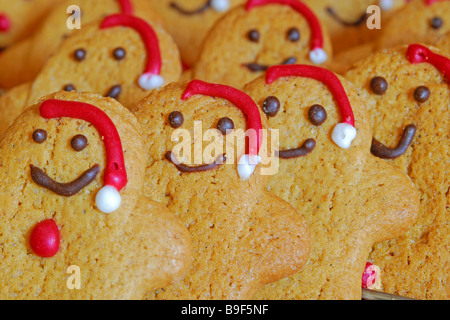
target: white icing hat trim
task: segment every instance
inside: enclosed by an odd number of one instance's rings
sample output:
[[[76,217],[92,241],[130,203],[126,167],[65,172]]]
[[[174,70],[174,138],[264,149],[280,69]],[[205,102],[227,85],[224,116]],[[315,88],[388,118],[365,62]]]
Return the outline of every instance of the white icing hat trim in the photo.
[[[379,5],[383,11],[384,10],[387,11],[392,9],[394,5],[394,1],[392,0],[379,0]]]
[[[257,155],[251,155],[245,154],[240,158],[237,166],[237,170],[240,177],[242,181],[245,181],[249,179],[253,173],[256,167],[261,161],[261,157]]]
[[[326,52],[321,48],[317,48],[311,51],[310,52],[310,61],[316,64],[321,64],[327,61],[328,60],[328,56]]]
[[[145,90],[151,90],[159,88],[163,86],[164,84],[164,79],[159,75],[147,73],[140,75],[138,83],[140,87]]]
[[[96,207],[102,212],[107,214],[111,213],[115,211],[120,207],[121,201],[121,197],[119,192],[116,188],[112,186],[106,185],[99,190],[97,194],[95,199]]]
[[[336,125],[332,133],[332,139],[339,147],[343,149],[347,149],[350,148],[352,142],[355,138],[357,134],[357,132],[355,128],[351,125],[346,123],[338,123],[340,124]]]
[[[230,1],[228,0],[212,0],[210,4],[210,5],[215,11],[219,12],[223,12],[227,11],[230,7]]]

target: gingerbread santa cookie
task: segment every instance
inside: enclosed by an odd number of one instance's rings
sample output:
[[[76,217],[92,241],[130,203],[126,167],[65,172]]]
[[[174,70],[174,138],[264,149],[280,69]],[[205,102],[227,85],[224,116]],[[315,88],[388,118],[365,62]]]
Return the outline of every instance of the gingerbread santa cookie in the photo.
[[[381,32],[376,44],[377,49],[389,48],[398,45],[408,45],[412,43],[416,43],[433,44],[441,36],[450,30],[450,0],[411,0],[401,9],[395,13],[395,17],[391,19],[382,27]]]
[[[22,85],[9,91],[0,98],[0,132],[4,131],[7,127],[22,111],[25,106],[32,104],[42,96],[62,90],[70,91],[74,90],[92,92],[117,99],[121,104],[128,107],[147,95],[149,91],[176,80],[180,77],[182,68],[177,47],[170,36],[160,27],[151,25],[136,16],[121,14],[114,14],[84,27],[80,32],[66,39],[55,55],[50,58],[38,76],[32,83]]]
[[[374,243],[401,235],[409,229],[417,215],[418,195],[410,179],[382,160],[370,155],[370,146],[372,139],[370,121],[362,100],[355,89],[348,81],[324,68],[304,65],[270,67],[267,73],[245,86],[244,91],[252,97],[266,115],[270,128],[279,132],[280,141],[277,153],[280,159],[279,172],[271,177],[269,190],[291,203],[299,212],[303,212],[310,228],[312,246],[310,259],[303,269],[295,275],[266,286],[255,295],[259,299],[361,299],[361,281],[371,247]]]
[[[146,297],[149,299],[251,299],[256,291],[265,284],[295,273],[307,262],[309,250],[309,233],[303,217],[289,204],[267,190],[268,175],[264,175],[265,161],[263,125],[258,108],[251,98],[240,91],[231,87],[194,80],[188,83],[182,82],[172,84],[152,93],[138,104],[135,113],[142,126],[146,143],[144,150],[147,154],[146,185],[146,195],[164,204],[178,215],[188,227],[193,240],[194,260],[188,273],[184,280]],[[181,153],[180,143],[185,146]],[[245,133],[249,138],[246,144]]]
[[[346,0],[342,1],[328,0],[304,0],[307,5],[309,5],[323,23],[329,32],[333,47],[336,55],[353,48],[362,46],[366,47],[370,47],[370,43],[379,35],[379,29],[372,27],[375,22],[381,23],[381,28],[384,28],[386,23],[390,17],[395,15],[396,11],[403,6],[406,2],[405,0]]]
[[[67,36],[78,33],[85,28],[87,24],[101,19],[108,15],[120,13],[134,15],[154,25],[159,23],[160,21],[154,9],[148,1],[124,0],[66,0],[58,3],[51,1],[53,5],[58,4],[47,13],[45,17],[31,36],[15,44],[3,52],[0,56],[0,88],[11,88],[22,83],[31,81],[37,76],[49,57],[53,55]],[[76,24],[77,18],[80,24]],[[23,2],[21,0],[13,2]]]
[[[62,0],[44,0],[22,1],[18,1],[0,0],[0,51],[2,51],[8,47],[25,38],[31,34],[40,22],[55,4],[64,1]]]
[[[219,21],[215,24],[205,39],[199,59],[192,72],[193,78],[229,85],[239,88],[260,75],[272,65],[300,63],[317,64],[324,64],[330,61],[332,56],[332,50],[328,36],[315,14],[302,2],[298,0],[248,0],[245,5],[239,6],[230,11]]]
[[[188,68],[196,64],[203,40],[211,27],[227,12],[232,8],[245,2],[244,0],[150,0],[156,11],[160,16],[165,29],[170,33],[179,47],[184,66]]]
[[[448,221],[450,217],[450,202],[448,169],[450,164],[450,148],[449,95],[448,78],[450,74],[450,60],[435,48],[416,44],[408,46],[402,46],[380,51],[360,62],[347,73],[346,77],[360,88],[372,117],[374,137],[372,147],[373,154],[389,162],[410,176],[420,193],[420,213],[417,221],[408,233],[400,238],[378,244],[374,248],[369,259],[381,268],[383,288],[387,292],[419,299],[448,299],[450,286],[449,277],[450,271],[449,267],[450,255],[448,248],[450,244]]]
[[[43,98],[24,112],[6,133],[0,144],[0,175],[3,182],[0,187],[3,218],[0,224],[0,235],[2,246],[0,293],[1,299],[141,299],[147,291],[162,287],[182,277],[189,265],[191,253],[190,236],[176,216],[160,204],[145,197],[143,193],[145,161],[142,151],[142,139],[137,121],[129,111],[113,99],[91,94],[59,92]]]
[[[436,48],[437,47],[444,52],[450,54],[450,32],[448,32],[442,36],[441,37],[435,44]]]

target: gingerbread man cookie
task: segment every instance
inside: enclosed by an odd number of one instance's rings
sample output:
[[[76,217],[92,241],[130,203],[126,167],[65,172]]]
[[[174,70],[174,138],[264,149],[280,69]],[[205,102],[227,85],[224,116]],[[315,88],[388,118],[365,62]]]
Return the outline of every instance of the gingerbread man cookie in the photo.
[[[359,63],[347,73],[346,77],[360,89],[372,118],[374,137],[372,147],[373,154],[391,163],[399,169],[410,176],[420,193],[420,213],[417,221],[408,233],[400,238],[378,244],[373,249],[370,259],[382,269],[382,283],[385,291],[392,293],[419,299],[449,299],[450,254],[448,248],[450,243],[448,223],[450,215],[449,205],[450,201],[448,168],[450,164],[449,134],[450,130],[448,77],[450,76],[450,55],[445,56],[435,48],[414,44],[413,45],[396,47],[375,53]]]
[[[1,111],[0,132],[4,131],[7,127],[22,111],[25,106],[35,103],[42,96],[62,90],[70,91],[74,90],[92,92],[115,98],[127,108],[147,95],[149,91],[176,80],[180,77],[182,68],[177,47],[170,36],[162,28],[157,26],[153,27],[145,21],[137,17],[123,14],[109,15],[101,21],[86,26],[78,33],[66,39],[55,55],[50,58],[40,73],[32,83],[21,85],[17,88],[12,89],[0,98]]]
[[[440,38],[436,43],[435,46],[437,47],[444,52],[450,54],[450,32],[448,32]]]
[[[143,196],[145,159],[142,153],[142,139],[137,121],[129,111],[113,99],[94,94],[59,92],[43,98],[24,112],[5,134],[0,144],[0,175],[3,181],[0,194],[3,217],[0,227],[2,249],[0,291],[1,299],[141,299],[146,292],[165,286],[183,276],[190,263],[191,250],[190,237],[187,230],[170,210]]]
[[[203,40],[209,30],[214,24],[218,20],[228,11],[232,8],[245,2],[244,0],[150,0],[155,9],[160,16],[165,29],[170,33],[179,47],[184,66],[188,68],[196,64]]]
[[[410,179],[390,165],[370,154],[371,134],[370,120],[364,108],[364,103],[353,86],[348,81],[324,68],[306,65],[273,66],[262,76],[245,86],[244,91],[252,97],[266,115],[271,129],[279,131],[280,142],[277,154],[280,159],[279,172],[271,177],[269,190],[291,203],[298,211],[304,214],[310,228],[312,246],[310,259],[301,271],[294,275],[267,286],[258,292],[256,297],[260,299],[361,299],[361,281],[371,247],[374,243],[399,236],[408,230],[417,217],[418,195]]]
[[[381,32],[376,44],[377,49],[389,48],[398,45],[407,45],[414,43],[434,44],[437,40],[441,36],[450,30],[450,1],[446,0],[411,0],[404,7],[397,12],[393,18],[383,25]]]
[[[386,22],[390,17],[395,15],[396,11],[405,4],[405,0],[346,0],[342,1],[328,0],[304,0],[306,4],[310,6],[324,24],[329,32],[335,54],[341,53],[350,49],[371,43],[379,35],[379,29],[371,29],[367,26],[372,22],[369,19],[375,11],[371,10],[371,6],[377,6],[376,12],[382,13],[380,17],[381,28],[384,28]]]
[[[29,36],[40,22],[56,3],[64,1],[62,0],[44,0],[22,1],[18,1],[0,0],[0,51],[2,51],[11,45]]]
[[[331,60],[332,52],[331,45],[327,33],[313,12],[302,2],[298,0],[248,0],[245,5],[239,6],[230,11],[219,21],[213,27],[206,38],[198,61],[192,71],[193,78],[229,85],[239,88],[260,75],[272,65],[300,63],[323,64]]]
[[[101,19],[108,15],[120,13],[134,15],[154,25],[159,24],[160,21],[153,7],[148,1],[124,0],[67,0],[57,3],[51,1],[53,5],[57,4],[47,14],[38,27],[31,36],[11,46],[0,55],[0,88],[4,88],[8,89],[23,83],[31,81],[37,76],[49,57],[53,55],[66,37],[72,34],[75,34],[83,30],[87,24]],[[80,20],[80,30],[72,26],[73,22],[77,15]],[[79,7],[80,12],[72,11]]]
[[[263,174],[264,160],[262,149],[264,133],[260,113],[254,101],[242,92],[231,87],[194,80],[188,83],[182,82],[172,84],[152,93],[138,104],[135,113],[141,124],[146,142],[145,149],[147,154],[146,185],[146,195],[164,204],[178,215],[188,227],[194,243],[194,259],[189,272],[184,280],[148,296],[147,299],[251,299],[256,291],[263,285],[294,273],[307,262],[309,250],[309,233],[303,217],[294,210],[292,206],[267,190],[268,176]],[[179,143],[187,141],[187,145],[180,155]],[[206,140],[217,142],[213,152]],[[238,133],[248,134],[249,140],[245,144],[245,136]],[[188,152],[193,147],[193,154]]]

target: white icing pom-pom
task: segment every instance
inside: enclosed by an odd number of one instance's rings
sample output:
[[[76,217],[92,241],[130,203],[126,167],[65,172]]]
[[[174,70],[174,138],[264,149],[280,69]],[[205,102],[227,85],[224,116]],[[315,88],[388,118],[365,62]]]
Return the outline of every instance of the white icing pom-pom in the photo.
[[[392,0],[379,0],[379,5],[383,11],[384,9],[385,11],[390,10],[392,9],[394,5],[394,1]]]
[[[121,197],[119,192],[116,188],[112,186],[106,185],[99,190],[96,196],[95,202],[98,209],[102,212],[108,214],[113,212],[119,208],[121,203]]]
[[[216,11],[219,12],[223,12],[227,11],[230,7],[230,1],[228,0],[213,0],[210,2],[210,6]]]
[[[147,90],[151,90],[159,88],[163,86],[164,84],[164,79],[159,75],[147,73],[143,74],[139,77],[139,85],[142,89]]]
[[[252,155],[244,154],[239,160],[237,167],[238,173],[242,181],[248,180],[250,178],[254,171],[256,167],[261,161],[261,157],[257,155]]]
[[[328,56],[326,52],[321,48],[317,48],[311,51],[310,52],[310,61],[316,64],[321,64],[327,61],[328,60]]]
[[[332,139],[337,145],[343,149],[347,149],[350,148],[352,142],[355,138],[357,134],[357,133],[356,129],[351,125],[346,123],[338,123],[340,124],[336,125],[332,133]]]

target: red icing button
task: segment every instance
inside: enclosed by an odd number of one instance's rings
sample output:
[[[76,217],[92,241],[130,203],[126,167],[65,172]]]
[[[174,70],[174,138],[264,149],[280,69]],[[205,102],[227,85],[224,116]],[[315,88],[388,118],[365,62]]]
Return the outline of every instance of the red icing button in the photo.
[[[9,30],[11,26],[11,22],[9,18],[6,14],[2,13],[0,15],[0,32],[5,32]]]
[[[60,236],[58,227],[53,219],[49,219],[40,222],[34,227],[30,235],[30,246],[34,253],[41,257],[52,257],[58,252],[59,248]]]

